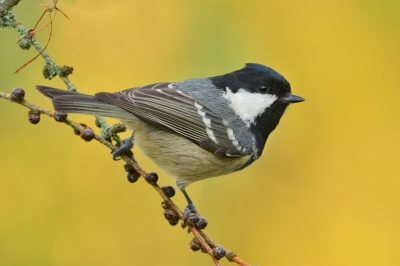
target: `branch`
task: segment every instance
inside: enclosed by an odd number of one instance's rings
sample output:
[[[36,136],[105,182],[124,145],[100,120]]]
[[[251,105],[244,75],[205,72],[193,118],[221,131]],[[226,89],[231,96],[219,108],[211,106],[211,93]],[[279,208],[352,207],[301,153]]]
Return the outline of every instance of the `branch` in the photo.
[[[134,172],[138,176],[142,176],[148,184],[150,184],[163,200],[164,216],[168,213],[176,216],[177,220],[175,226],[179,220],[184,220],[184,214],[172,200],[168,196],[164,189],[159,186],[156,181],[152,181],[149,177],[157,174],[152,173],[147,173],[137,162],[132,154],[123,154],[119,157],[126,162],[125,169],[128,173]],[[83,124],[77,123],[65,117],[61,120],[55,112],[41,107],[25,100],[24,99],[25,92],[20,87],[18,92],[23,92],[16,97],[15,93],[11,94],[0,91],[0,98],[6,99],[30,109],[29,114],[35,114],[38,122],[41,114],[54,118],[57,122],[62,122],[74,129],[75,133],[81,135],[88,128]],[[192,223],[185,221],[189,231],[195,236],[191,243],[191,248],[195,251],[200,249],[205,253],[210,255],[215,265],[220,265],[219,259],[225,256],[225,251],[218,243],[213,240],[202,230]],[[63,68],[58,66],[44,49],[32,34],[27,41],[21,45],[33,46],[40,54],[46,62],[43,73],[46,78],[50,79],[57,75],[62,79],[67,86],[68,90],[74,91],[78,91],[68,77],[69,73],[63,72]],[[14,15],[11,11],[12,6],[16,5],[21,0],[0,0],[0,26],[14,28],[25,40],[28,35],[29,30],[22,26],[21,23],[15,20]],[[109,126],[104,119],[100,117],[96,117],[96,124],[101,127],[101,135],[97,135],[93,133],[92,137],[97,141],[113,151],[120,145],[119,136],[116,134],[122,130],[113,130],[121,125]],[[229,261],[237,263],[239,265],[247,266],[251,265],[241,260],[233,251],[226,251],[226,256]],[[115,139],[117,146],[111,143],[111,139]]]
[[[167,196],[162,188],[156,183],[149,182],[147,178],[148,174],[136,161],[133,156],[123,155],[121,157],[130,167],[134,169],[154,188],[164,201],[166,209],[170,209],[174,211],[178,216],[180,220],[184,219],[183,213],[175,203]],[[219,246],[215,242],[211,241],[205,233],[201,230],[195,227],[194,225],[188,224],[189,229],[195,236],[200,242],[205,251],[211,256],[215,264],[216,265],[220,265],[217,259],[214,257],[212,248],[215,248]],[[21,105],[29,109],[34,113],[39,115],[43,114],[55,119],[55,112],[41,107],[25,100],[21,100],[19,101],[12,97],[12,94],[7,93],[0,91],[0,98],[7,99],[13,102]],[[64,119],[63,123],[73,128],[74,132],[78,133],[81,135],[87,127],[83,124],[77,123],[69,119]],[[94,139],[108,148],[114,151],[117,147],[110,142],[104,138],[100,136],[95,134]]]
[[[18,4],[20,0],[3,0],[5,1],[0,1],[0,18],[2,18],[3,17],[5,12],[3,12],[7,9],[11,9],[14,6]]]

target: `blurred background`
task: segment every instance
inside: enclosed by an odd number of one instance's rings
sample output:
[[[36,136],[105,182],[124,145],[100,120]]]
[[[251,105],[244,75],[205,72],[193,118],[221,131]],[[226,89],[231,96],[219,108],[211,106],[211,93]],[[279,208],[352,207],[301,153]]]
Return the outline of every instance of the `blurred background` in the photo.
[[[208,0],[195,2],[178,0],[160,1],[84,1],[63,0],[57,5],[71,20],[58,13],[53,24],[52,39],[47,51],[58,64],[73,66],[71,80],[82,92],[115,91],[160,81],[179,81],[194,77],[214,76],[242,68],[246,62],[258,62],[272,67],[285,76],[291,84],[293,92],[306,98],[306,102],[290,106],[277,129],[271,136],[262,157],[249,168],[231,175],[202,181],[189,186],[188,191],[200,212],[210,221],[206,232],[224,247],[233,250],[243,259],[253,265],[400,265],[400,169],[399,164],[400,74],[400,1],[334,1],[234,1]],[[192,252],[188,244],[192,238],[178,226],[172,228],[163,217],[159,196],[142,179],[133,185],[127,182],[122,162],[113,162],[109,150],[94,141],[88,144],[73,134],[72,129],[43,115],[39,124],[31,125],[27,120],[27,109],[0,99],[0,211],[0,265],[214,265],[208,256]],[[42,75],[43,60],[39,58],[17,74],[12,73],[38,53],[34,50],[24,51],[15,44],[20,37],[13,29],[0,29],[0,69],[1,91],[11,92],[14,87],[23,87],[26,91],[26,99],[47,108],[52,109],[51,102],[35,90],[36,83],[65,89],[61,79],[45,80]],[[45,8],[38,6],[46,0],[23,0],[14,10],[17,19],[28,28],[33,28]],[[136,157],[147,171],[157,171],[160,176],[159,185],[174,184],[174,180],[159,169],[136,148]],[[94,125],[92,116],[70,115],[75,121]],[[36,34],[42,45],[46,43],[50,32],[48,28]],[[183,196],[179,193],[173,198],[182,208],[185,204]],[[42,25],[47,23],[49,17],[44,17]]]

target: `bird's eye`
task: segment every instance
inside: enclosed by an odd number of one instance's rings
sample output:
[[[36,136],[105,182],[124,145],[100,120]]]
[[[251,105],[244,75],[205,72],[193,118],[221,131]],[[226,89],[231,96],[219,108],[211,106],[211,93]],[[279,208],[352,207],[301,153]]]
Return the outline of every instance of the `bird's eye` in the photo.
[[[267,93],[268,93],[269,89],[267,85],[263,84],[260,84],[258,88],[258,90],[259,92],[264,94]]]

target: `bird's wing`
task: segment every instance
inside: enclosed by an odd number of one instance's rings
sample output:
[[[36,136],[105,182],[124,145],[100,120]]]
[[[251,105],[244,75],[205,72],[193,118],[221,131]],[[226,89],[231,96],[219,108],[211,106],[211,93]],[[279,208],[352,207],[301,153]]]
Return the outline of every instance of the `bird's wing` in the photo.
[[[102,92],[95,94],[96,98],[107,103],[117,106],[153,124],[170,130],[186,138],[207,150],[212,152],[221,157],[240,157],[248,155],[252,153],[252,147],[245,147],[235,139],[231,129],[228,127],[227,122],[207,108],[204,104],[197,102],[193,95],[188,92],[178,90],[174,83],[158,83],[142,87],[131,88],[117,93],[112,93]]]

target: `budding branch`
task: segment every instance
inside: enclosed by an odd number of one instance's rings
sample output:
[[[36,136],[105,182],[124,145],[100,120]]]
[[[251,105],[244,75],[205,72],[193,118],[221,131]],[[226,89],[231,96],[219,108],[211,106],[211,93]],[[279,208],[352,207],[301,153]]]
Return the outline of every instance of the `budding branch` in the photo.
[[[12,7],[18,4],[21,0],[0,0],[0,27],[10,27],[18,31],[21,37],[26,37],[29,30],[24,27],[21,23],[15,20],[15,16],[12,12]],[[41,46],[34,36],[29,36],[31,45],[38,51],[52,71],[54,71],[54,76],[57,75],[63,80],[69,90],[73,91],[77,91],[75,87],[66,74],[62,72],[60,67],[55,63],[47,52]],[[189,228],[188,229],[201,244],[204,252],[210,255],[215,265],[220,265],[219,261],[213,254],[213,249],[221,246],[213,240],[202,230],[197,228],[191,224],[187,224]],[[43,114],[50,117],[54,118],[54,112],[41,107],[25,100],[17,101],[13,100],[11,94],[0,91],[0,98],[6,99],[23,106],[39,114]],[[181,220],[185,219],[183,213],[171,199],[167,197],[167,196],[158,184],[150,184],[158,193],[169,208],[173,210]],[[122,154],[120,157],[131,167],[137,171],[142,177],[146,177],[147,173],[136,161],[133,156]],[[251,266],[242,260],[232,251],[226,250],[226,256],[229,261],[245,266]],[[63,123],[73,128],[75,132],[82,132],[86,127],[82,124],[77,123],[67,118]],[[112,143],[102,136],[95,134],[94,139],[108,148],[114,150],[118,147],[112,144]],[[105,121],[103,118],[97,118],[102,129],[102,132],[109,131],[110,126]]]

